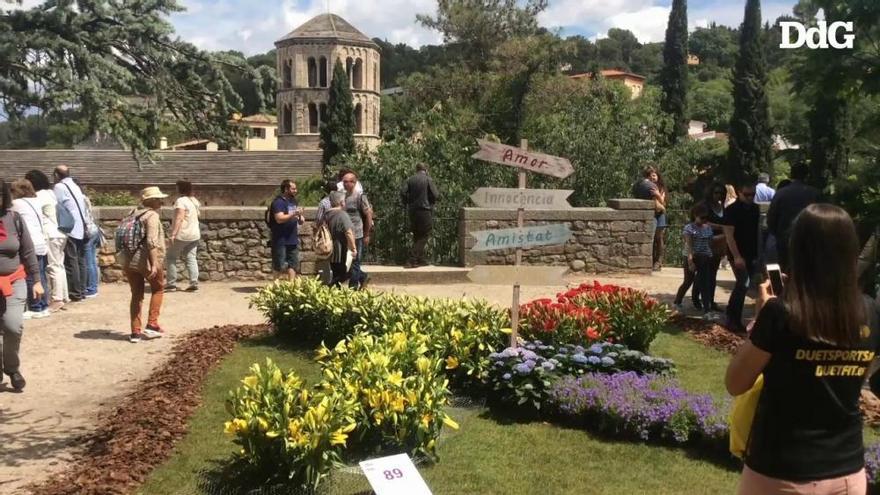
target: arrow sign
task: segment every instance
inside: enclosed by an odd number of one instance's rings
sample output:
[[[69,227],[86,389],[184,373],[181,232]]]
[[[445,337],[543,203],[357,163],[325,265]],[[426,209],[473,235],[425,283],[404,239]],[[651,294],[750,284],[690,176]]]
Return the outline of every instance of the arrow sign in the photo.
[[[485,285],[511,285],[552,286],[563,284],[562,276],[567,271],[566,267],[548,266],[515,266],[493,265],[480,265],[475,267],[467,274],[468,278],[475,283]]]
[[[561,178],[567,177],[575,171],[568,159],[540,153],[525,151],[520,148],[478,139],[480,150],[471,156],[472,158],[528,170],[534,172]]]
[[[573,235],[566,224],[551,224],[549,225],[540,225],[518,228],[498,229],[474,232],[470,233],[476,238],[476,243],[471,251],[484,251],[513,248],[526,248],[547,245],[563,244]]]
[[[538,210],[567,209],[572,208],[566,199],[574,190],[526,189],[500,188],[487,188],[478,188],[470,197],[478,207],[506,209],[514,209],[523,208],[531,210]]]

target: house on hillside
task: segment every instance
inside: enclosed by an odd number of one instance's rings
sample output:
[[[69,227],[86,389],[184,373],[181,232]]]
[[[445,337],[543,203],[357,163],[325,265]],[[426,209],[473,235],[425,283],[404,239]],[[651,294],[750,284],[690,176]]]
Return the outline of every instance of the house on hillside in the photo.
[[[688,138],[694,140],[700,141],[719,137],[717,131],[706,130],[707,125],[705,122],[694,120],[690,120],[688,124]]]
[[[640,97],[644,89],[646,78],[643,76],[615,69],[605,69],[600,71],[600,75],[607,80],[623,83],[630,91],[632,100]],[[582,79],[589,80],[594,79],[594,73],[584,73],[568,76],[572,79]]]
[[[700,65],[700,60],[698,56],[692,54],[688,54],[687,63],[687,65],[692,66],[696,66]]]
[[[278,136],[277,119],[275,116],[266,114],[259,114],[243,117],[239,114],[235,114],[230,122],[236,125],[242,126],[246,128],[247,132],[244,142],[243,151],[273,151],[278,149]]]

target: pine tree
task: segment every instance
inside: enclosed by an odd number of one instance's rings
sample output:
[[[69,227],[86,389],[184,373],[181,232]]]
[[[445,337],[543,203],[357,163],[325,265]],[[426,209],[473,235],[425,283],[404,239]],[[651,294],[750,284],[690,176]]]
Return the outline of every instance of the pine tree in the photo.
[[[323,151],[322,159],[325,175],[336,156],[353,153],[355,149],[354,135],[355,127],[355,120],[352,95],[350,87],[350,79],[340,60],[338,58],[334,67],[333,77],[330,85],[327,106],[327,113],[321,125],[320,132],[320,138]]]
[[[686,0],[673,0],[672,6],[665,35],[665,42],[663,50],[663,57],[664,63],[660,75],[660,80],[663,92],[661,102],[661,109],[672,116],[674,124],[668,141],[674,143],[687,136],[687,128],[686,103],[688,70],[687,61],[688,50],[687,11],[687,5]]]
[[[767,75],[766,62],[762,40],[763,31],[761,21],[760,0],[747,0],[744,19],[740,32],[740,47],[734,74],[734,112],[731,120],[729,142],[729,149],[726,178],[730,182],[739,183],[764,171],[770,172],[772,161],[772,132],[769,121],[768,99],[766,92]]]
[[[139,155],[157,146],[159,125],[171,122],[183,128],[193,137],[212,139],[225,148],[240,144],[242,129],[229,123],[230,116],[242,108],[241,99],[230,83],[223,68],[247,75],[258,88],[268,88],[272,75],[266,70],[251,70],[243,59],[229,54],[210,54],[178,39],[168,19],[169,13],[182,10],[175,0],[154,0],[147,2],[120,2],[73,0],[46,3],[30,9],[5,10],[2,6],[8,0],[0,0],[0,110],[12,122],[21,120],[38,109],[44,116],[60,118],[75,110],[88,133],[101,131],[117,138]]]

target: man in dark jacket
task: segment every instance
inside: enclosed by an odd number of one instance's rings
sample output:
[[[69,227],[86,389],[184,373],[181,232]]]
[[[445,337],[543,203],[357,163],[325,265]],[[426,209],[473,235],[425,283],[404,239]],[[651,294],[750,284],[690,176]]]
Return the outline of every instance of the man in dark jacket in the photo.
[[[404,267],[411,268],[428,265],[425,255],[425,248],[432,229],[433,217],[433,208],[439,196],[438,191],[427,172],[427,164],[419,163],[416,167],[416,173],[404,182],[400,192],[401,200],[408,210],[411,231],[414,237],[413,246],[410,258]]]
[[[791,184],[783,188],[778,189],[770,205],[767,216],[768,232],[775,237],[779,261],[783,272],[788,272],[789,250],[788,242],[790,230],[797,215],[808,206],[821,200],[821,192],[817,189],[804,183],[808,173],[808,167],[804,162],[798,162],[791,167]]]

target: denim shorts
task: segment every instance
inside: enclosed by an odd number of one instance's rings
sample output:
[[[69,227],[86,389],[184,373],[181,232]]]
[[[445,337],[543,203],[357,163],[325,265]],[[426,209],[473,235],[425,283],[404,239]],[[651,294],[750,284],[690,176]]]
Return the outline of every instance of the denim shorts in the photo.
[[[272,260],[273,270],[277,272],[287,271],[288,269],[299,270],[299,251],[297,245],[290,246],[286,245],[272,245]]]

